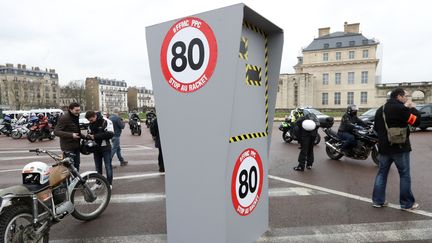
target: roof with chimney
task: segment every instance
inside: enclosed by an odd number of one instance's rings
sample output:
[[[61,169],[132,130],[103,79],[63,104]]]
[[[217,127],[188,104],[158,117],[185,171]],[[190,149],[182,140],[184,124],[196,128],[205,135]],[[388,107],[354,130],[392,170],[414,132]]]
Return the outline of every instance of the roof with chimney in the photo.
[[[345,21],[344,27],[344,31],[330,33],[330,28],[319,28],[319,37],[314,39],[303,51],[313,51],[329,49],[342,48],[347,48],[363,46],[374,45],[379,44],[377,40],[367,38],[360,33],[359,32],[359,24],[347,24]]]

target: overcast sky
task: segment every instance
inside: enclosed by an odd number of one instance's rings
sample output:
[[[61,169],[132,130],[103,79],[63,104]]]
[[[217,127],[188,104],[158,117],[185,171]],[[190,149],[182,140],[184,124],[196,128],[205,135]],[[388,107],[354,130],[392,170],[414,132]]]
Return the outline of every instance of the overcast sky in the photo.
[[[147,1],[143,0],[68,0],[0,0],[0,64],[10,63],[56,69],[59,75],[60,84],[65,84],[71,80],[82,80],[87,77],[96,76],[127,81],[129,86],[144,86],[151,89],[151,83],[145,39],[145,27],[162,22],[238,3],[238,1],[172,0]],[[281,73],[294,73],[293,66],[302,48],[306,47],[318,34],[318,27],[331,27],[331,32],[343,31],[343,22],[360,23],[360,30],[368,38],[375,38],[379,40],[383,49],[382,71],[384,82],[424,81],[432,81],[431,59],[432,55],[432,15],[430,11],[432,4],[427,1],[364,0],[360,1],[340,0],[329,1],[319,0],[280,1],[264,0],[245,0],[244,3],[277,25],[284,29],[285,38]]]

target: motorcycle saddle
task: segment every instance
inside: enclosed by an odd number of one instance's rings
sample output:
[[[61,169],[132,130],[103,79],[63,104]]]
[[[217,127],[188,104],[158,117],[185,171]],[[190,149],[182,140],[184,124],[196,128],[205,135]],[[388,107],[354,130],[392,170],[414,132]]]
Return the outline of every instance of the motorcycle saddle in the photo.
[[[30,191],[34,193],[37,193],[42,191],[48,188],[49,186],[49,182],[46,183],[41,185],[37,184],[24,184],[23,186],[27,188]]]

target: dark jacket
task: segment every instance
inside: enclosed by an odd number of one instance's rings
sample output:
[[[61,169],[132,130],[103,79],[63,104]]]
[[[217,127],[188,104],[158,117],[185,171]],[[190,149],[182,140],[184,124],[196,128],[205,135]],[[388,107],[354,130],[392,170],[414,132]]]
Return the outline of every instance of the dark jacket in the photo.
[[[121,135],[122,131],[125,127],[125,125],[123,121],[119,116],[115,115],[110,115],[109,119],[112,121],[114,130],[114,136],[119,137]]]
[[[345,132],[352,133],[353,130],[356,124],[357,125],[362,126],[366,126],[366,124],[359,118],[355,115],[351,115],[347,113],[345,113],[342,118],[341,121],[340,128],[339,126],[338,132]]]
[[[55,128],[54,133],[56,136],[60,137],[60,146],[62,151],[72,151],[80,148],[80,139],[74,139],[72,134],[77,133],[81,134],[80,132],[79,121],[79,117],[72,114],[68,111],[63,115],[59,118],[57,125]]]
[[[319,121],[315,114],[310,113],[309,114],[305,114],[305,115],[298,118],[297,117],[296,124],[299,128],[298,131],[298,135],[297,133],[298,138],[312,136],[317,136],[318,132],[319,124],[320,126]],[[302,125],[303,121],[308,120],[308,119],[313,120],[316,124],[316,128],[313,130],[312,131],[308,131],[304,130]]]
[[[160,138],[158,126],[157,117],[152,123],[150,127],[150,131],[153,137],[154,135],[155,139],[155,147],[158,148],[161,146],[160,142]]]
[[[94,123],[90,123],[89,128],[90,134],[94,135],[94,139],[97,144],[101,147],[111,147],[110,139],[114,136],[114,131],[113,124],[110,119],[104,118],[99,112],[97,115],[97,119]]]
[[[407,138],[405,144],[398,144],[390,145],[387,135],[387,131],[385,127],[383,116],[383,107],[380,107],[377,111],[375,115],[375,119],[374,130],[377,132],[379,141],[378,144],[379,153],[386,154],[390,154],[407,152],[411,152],[411,146],[409,137],[410,133],[409,130],[408,125],[418,126],[420,123],[420,113],[417,109],[413,108],[407,108],[404,104],[399,101],[395,99],[389,99],[385,105],[385,114],[388,127],[406,127],[407,131]]]

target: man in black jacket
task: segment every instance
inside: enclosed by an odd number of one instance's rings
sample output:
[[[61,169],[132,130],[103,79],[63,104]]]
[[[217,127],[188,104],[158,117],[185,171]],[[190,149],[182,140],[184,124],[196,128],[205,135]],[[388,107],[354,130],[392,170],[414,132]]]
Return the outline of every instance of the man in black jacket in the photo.
[[[61,116],[58,120],[57,126],[55,127],[54,134],[60,138],[60,147],[63,152],[71,153],[74,154],[73,158],[75,167],[79,172],[80,164],[80,138],[82,137],[79,125],[79,116],[81,111],[79,103],[71,103],[69,106],[68,112]]]
[[[159,131],[158,127],[157,118],[155,118],[152,123],[150,129],[151,134],[155,137],[155,147],[158,148],[159,152],[158,158],[159,172],[165,172],[163,157],[161,144]]]
[[[410,161],[410,156],[411,146],[409,138],[409,129],[408,125],[417,126],[420,124],[420,114],[418,110],[414,108],[415,106],[412,102],[407,100],[405,91],[400,88],[391,91],[390,98],[383,107],[381,107],[376,111],[374,130],[378,133],[379,165],[379,169],[375,181],[372,200],[374,208],[380,208],[387,205],[385,198],[385,193],[388,173],[391,165],[394,162],[398,170],[400,178],[400,201],[401,209],[406,210],[411,210],[419,208],[419,204],[415,202],[415,199],[411,190]],[[385,126],[385,120],[388,128],[397,127],[406,129],[407,135],[405,142],[400,144],[390,144],[387,134],[387,129]]]
[[[88,137],[96,142],[98,146],[94,153],[93,153],[95,164],[96,169],[99,174],[102,174],[102,160],[104,163],[108,181],[112,187],[113,174],[112,171],[111,146],[110,140],[114,135],[114,130],[112,122],[108,119],[103,117],[99,112],[97,113],[93,111],[87,111],[85,117],[89,120],[90,124],[89,127],[90,133]]]
[[[343,115],[340,126],[338,130],[338,136],[343,140],[342,151],[345,152],[356,145],[356,141],[354,136],[353,134],[353,130],[357,124],[357,126],[366,126],[366,124],[360,119],[357,116],[358,109],[356,105],[349,105],[345,114]]]
[[[299,141],[301,145],[301,150],[298,157],[298,165],[292,169],[296,171],[304,171],[305,167],[305,163],[307,169],[311,169],[314,161],[314,155],[313,150],[314,146],[314,142],[318,133],[319,121],[315,114],[307,112],[305,112],[305,115],[300,117],[296,120],[296,124],[298,127],[299,131],[298,135]],[[305,126],[303,122],[312,121],[312,127]]]

